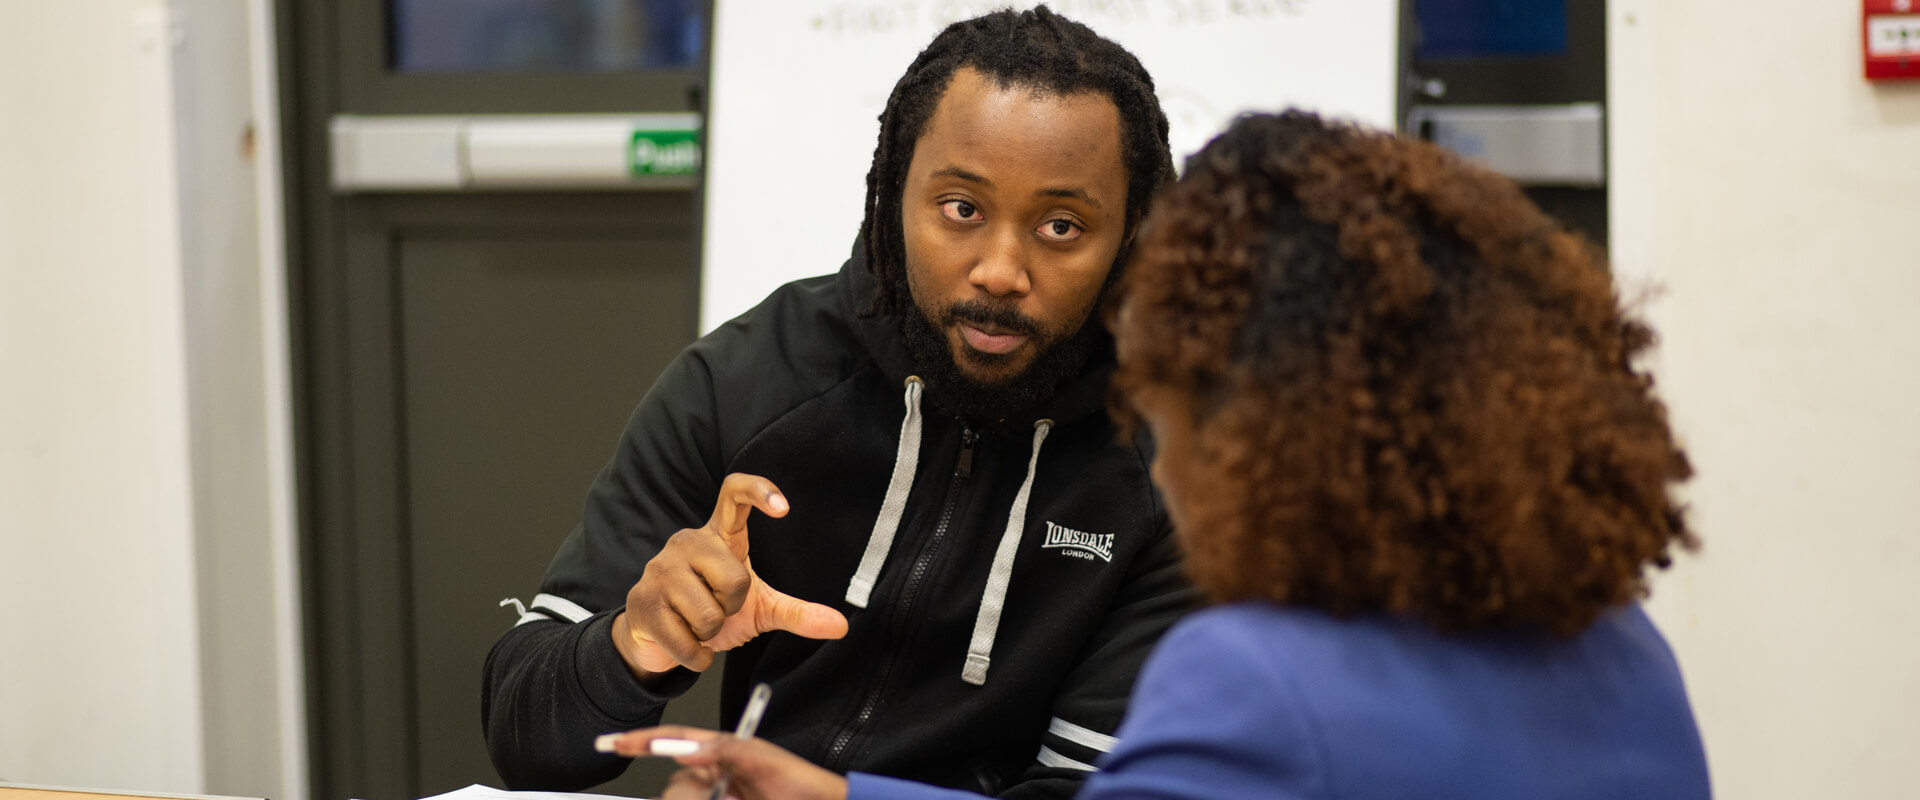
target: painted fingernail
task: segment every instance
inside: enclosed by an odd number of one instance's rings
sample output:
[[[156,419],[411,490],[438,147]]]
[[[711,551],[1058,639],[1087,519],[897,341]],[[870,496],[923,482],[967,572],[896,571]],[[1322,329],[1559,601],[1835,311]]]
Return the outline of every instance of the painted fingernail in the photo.
[[[616,752],[618,741],[623,734],[617,733],[611,733],[597,737],[594,744],[596,752],[609,753]]]
[[[693,740],[669,738],[658,738],[651,741],[649,746],[651,754],[657,756],[681,756],[694,754],[700,750],[700,743]]]

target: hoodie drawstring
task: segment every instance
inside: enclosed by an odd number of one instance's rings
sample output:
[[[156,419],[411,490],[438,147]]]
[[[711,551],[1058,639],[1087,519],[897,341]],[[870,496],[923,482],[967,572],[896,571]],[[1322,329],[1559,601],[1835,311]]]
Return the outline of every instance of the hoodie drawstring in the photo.
[[[924,383],[918,376],[912,376],[905,380],[906,415],[902,425],[895,463],[886,494],[863,557],[849,584],[845,599],[851,606],[866,609],[880,570],[889,552],[899,525],[916,471],[921,440],[922,420],[919,405]]]
[[[1007,526],[996,549],[991,569],[976,620],[962,674],[962,680],[974,685],[984,685],[994,641],[1003,611],[1019,541],[1024,530],[1026,514],[1041,447],[1053,424],[1051,420],[1036,421],[1031,453],[1026,475],[1010,510]]]
[[[905,379],[906,416],[902,424],[895,464],[889,485],[860,564],[849,583],[845,599],[853,607],[866,608],[893,543],[915,477],[922,434],[921,398],[924,382],[917,376]],[[1035,422],[1035,431],[1026,476],[1013,502],[1007,525],[997,546],[969,646],[961,678],[972,685],[983,685],[990,665],[992,648],[1004,607],[1018,545],[1025,526],[1027,509],[1041,447],[1053,425],[1051,419]]]

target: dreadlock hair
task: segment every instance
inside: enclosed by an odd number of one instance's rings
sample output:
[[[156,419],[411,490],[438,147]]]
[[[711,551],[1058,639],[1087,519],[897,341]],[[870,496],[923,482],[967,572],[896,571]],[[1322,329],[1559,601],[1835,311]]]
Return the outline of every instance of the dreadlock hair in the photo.
[[[919,54],[895,86],[879,119],[881,130],[867,181],[866,213],[860,230],[868,268],[878,280],[874,298],[862,316],[894,314],[911,301],[907,290],[901,200],[915,146],[956,72],[966,66],[977,70],[999,85],[1030,88],[1060,96],[1090,92],[1101,94],[1116,104],[1120,120],[1123,160],[1127,170],[1127,232],[1107,284],[1117,280],[1128,255],[1133,232],[1159,189],[1175,174],[1168,141],[1169,124],[1156,95],[1152,79],[1134,55],[1084,25],[1061,17],[1043,5],[1022,13],[1006,9],[949,25]]]

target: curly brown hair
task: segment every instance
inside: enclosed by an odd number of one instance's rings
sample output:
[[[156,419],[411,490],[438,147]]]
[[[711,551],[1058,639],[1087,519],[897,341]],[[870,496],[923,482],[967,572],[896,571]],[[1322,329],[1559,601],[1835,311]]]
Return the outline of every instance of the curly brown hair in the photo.
[[[1654,341],[1650,328],[1624,311],[1596,250],[1535,207],[1512,182],[1427,143],[1293,113],[1244,117],[1187,162],[1186,175],[1156,205],[1110,318],[1121,348],[1112,405],[1125,430],[1137,430],[1142,393],[1171,392],[1193,415],[1196,451],[1183,523],[1189,575],[1214,602],[1257,600],[1318,608],[1339,616],[1376,612],[1408,616],[1449,631],[1543,628],[1570,635],[1608,609],[1646,594],[1645,565],[1669,566],[1669,546],[1699,546],[1669,489],[1692,475],[1648,376],[1632,359]]]

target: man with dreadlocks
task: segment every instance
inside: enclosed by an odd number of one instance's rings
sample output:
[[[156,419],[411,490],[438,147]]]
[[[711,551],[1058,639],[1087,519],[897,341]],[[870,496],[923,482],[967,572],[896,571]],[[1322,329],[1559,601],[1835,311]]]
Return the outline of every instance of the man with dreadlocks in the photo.
[[[856,770],[1014,798],[1068,797],[1109,749],[1135,674],[1156,639],[1190,604],[1167,518],[1147,478],[1147,451],[1119,441],[1104,408],[1113,347],[1097,315],[1153,194],[1173,176],[1165,118],[1139,60],[1121,47],[1045,9],[997,12],[949,26],[912,63],[889,97],[869,178],[866,212],[852,258],[837,274],[794,282],[685,350],[644,397],[522,620],[497,643],[487,662],[481,713],[493,762],[512,788],[579,789],[609,780],[629,762],[594,750],[596,735],[658,723],[663,708],[727,650],[721,707],[731,727],[753,685],[771,683],[775,699],[758,734],[835,772]]]

